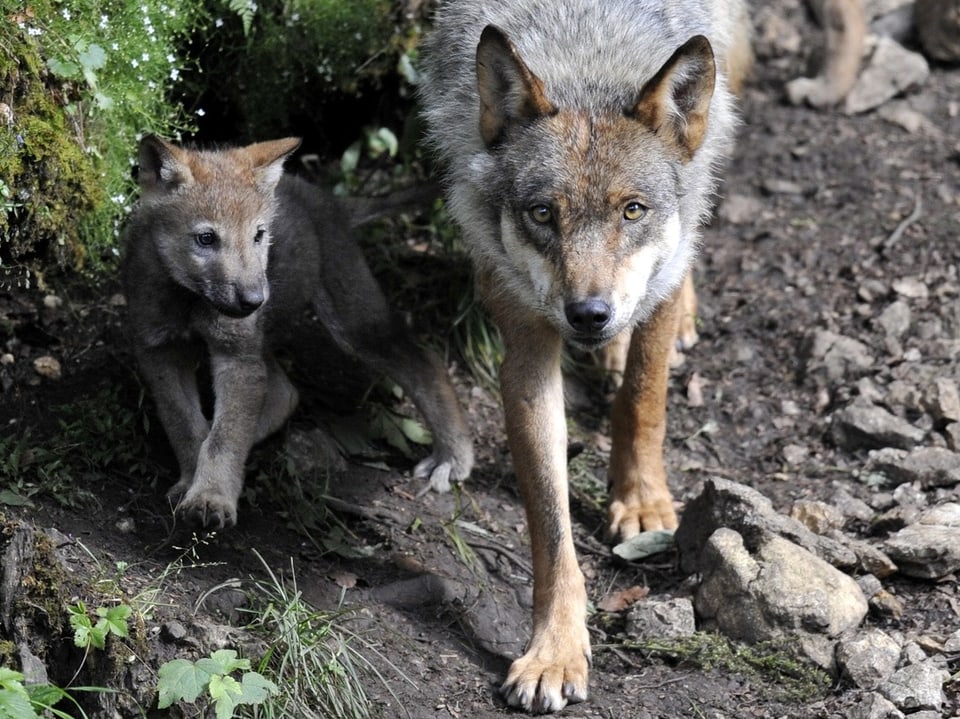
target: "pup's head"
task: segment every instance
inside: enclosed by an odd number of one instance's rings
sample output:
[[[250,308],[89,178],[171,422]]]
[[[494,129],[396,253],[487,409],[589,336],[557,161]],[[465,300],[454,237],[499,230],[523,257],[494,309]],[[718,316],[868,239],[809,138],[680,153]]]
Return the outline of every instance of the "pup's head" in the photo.
[[[715,80],[715,63],[709,42],[701,35],[688,40],[635,94],[613,93],[610,108],[584,107],[566,97],[555,103],[503,32],[490,26],[484,30],[477,51],[477,76],[480,105],[480,133],[488,153],[483,173],[498,201],[499,238],[510,265],[506,280],[515,292],[543,312],[569,341],[587,347],[597,347],[647,315],[680,284],[695,251],[694,240],[684,226],[700,220],[685,217],[683,196],[687,191],[680,175],[704,143]]]
[[[283,171],[283,162],[299,145],[300,139],[290,138],[219,151],[198,151],[181,148],[150,134],[139,145],[139,182],[141,189],[141,211],[150,213],[152,236],[166,270],[176,283],[201,297],[222,314],[237,318],[249,316],[269,298],[269,285],[266,274],[270,240],[270,224],[275,208],[274,191]]]

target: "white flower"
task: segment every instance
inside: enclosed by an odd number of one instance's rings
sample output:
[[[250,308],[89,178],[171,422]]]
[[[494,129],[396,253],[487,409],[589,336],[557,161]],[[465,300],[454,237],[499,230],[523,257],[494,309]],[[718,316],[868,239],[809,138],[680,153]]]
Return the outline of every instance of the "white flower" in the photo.
[[[215,27],[219,28],[223,26],[224,22],[221,18],[217,18],[215,21]]]
[[[71,14],[69,10],[70,9],[64,8],[61,13],[64,19],[68,21],[71,20]]]
[[[177,68],[172,68],[169,76],[172,81],[177,81],[179,78],[179,69]]]
[[[131,63],[132,67],[136,68],[139,67],[139,61],[135,58],[131,60]]]
[[[109,20],[108,16],[104,14],[105,15],[101,15],[100,20],[99,27],[102,29],[106,29],[108,25],[108,20]]]
[[[172,53],[168,53],[166,57],[168,63],[173,64],[176,60],[176,56]]]
[[[42,34],[42,30],[39,28],[31,27],[27,29],[28,35],[36,37]]]
[[[202,108],[198,108],[196,111],[196,115],[199,117],[203,117],[206,113],[205,112]]]
[[[145,52],[143,52],[141,56],[142,61],[145,62],[149,62],[150,58],[150,57],[149,53]]]
[[[117,42],[113,42],[111,45],[111,49],[114,51],[118,51],[119,49],[119,45]]]

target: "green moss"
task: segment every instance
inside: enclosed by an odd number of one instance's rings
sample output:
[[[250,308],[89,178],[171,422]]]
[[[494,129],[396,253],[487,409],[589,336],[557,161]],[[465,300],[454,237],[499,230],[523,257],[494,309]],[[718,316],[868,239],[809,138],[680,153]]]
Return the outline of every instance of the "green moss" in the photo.
[[[798,702],[808,701],[825,696],[831,685],[831,678],[826,672],[808,662],[798,659],[786,642],[765,642],[749,645],[736,643],[718,633],[699,632],[684,638],[624,642],[623,647],[681,664],[695,666],[707,670],[718,669],[752,678],[773,698]]]

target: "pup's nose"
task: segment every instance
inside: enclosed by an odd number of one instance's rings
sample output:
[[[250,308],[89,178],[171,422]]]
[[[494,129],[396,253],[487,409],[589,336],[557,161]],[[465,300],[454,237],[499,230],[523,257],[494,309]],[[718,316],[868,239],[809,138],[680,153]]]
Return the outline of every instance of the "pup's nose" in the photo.
[[[568,323],[578,334],[593,334],[601,332],[610,322],[612,318],[612,313],[610,305],[600,298],[590,298],[585,300],[568,303],[565,307],[565,313]]]
[[[249,314],[255,311],[263,304],[265,300],[263,291],[259,289],[247,289],[238,293],[237,302],[240,309],[244,314]]]

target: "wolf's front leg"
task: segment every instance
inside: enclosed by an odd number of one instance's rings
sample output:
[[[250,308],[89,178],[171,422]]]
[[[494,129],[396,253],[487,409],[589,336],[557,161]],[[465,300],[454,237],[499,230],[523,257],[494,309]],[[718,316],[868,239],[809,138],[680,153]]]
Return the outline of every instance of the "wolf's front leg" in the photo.
[[[211,358],[211,368],[215,401],[214,418],[209,434],[200,446],[196,469],[192,482],[177,505],[178,512],[192,522],[209,529],[218,529],[236,524],[238,500],[243,486],[244,465],[255,440],[266,390],[267,366],[260,355],[233,356],[213,354]]]
[[[201,445],[210,430],[210,423],[203,414],[198,390],[196,373],[200,354],[189,345],[164,345],[159,347],[141,348],[137,350],[137,359],[141,374],[147,383],[155,402],[160,420],[178,462],[180,479],[171,492],[179,495],[186,491],[193,480]]]
[[[674,297],[663,304],[647,322],[634,330],[628,354],[622,383],[613,403],[611,424],[613,445],[609,472],[610,482],[609,534],[615,539],[625,540],[644,530],[676,529],[677,521],[663,463],[663,446],[666,430],[666,399],[670,354],[675,341],[678,314],[682,300],[682,290],[678,290]]]
[[[576,558],[569,515],[566,459],[567,439],[560,360],[562,343],[558,333],[539,318],[521,318],[512,312],[498,312],[495,304],[493,310],[505,340],[506,354],[500,377],[508,440],[527,516],[532,553],[534,578],[532,635],[525,654],[513,662],[502,690],[508,704],[535,712],[560,711],[567,703],[586,700],[591,653],[586,625],[586,593],[582,574]]]

